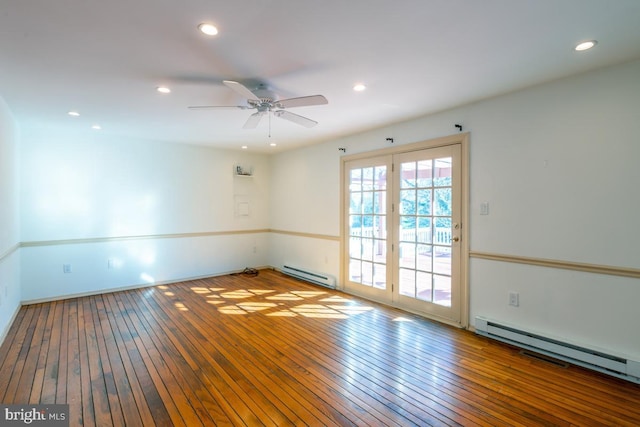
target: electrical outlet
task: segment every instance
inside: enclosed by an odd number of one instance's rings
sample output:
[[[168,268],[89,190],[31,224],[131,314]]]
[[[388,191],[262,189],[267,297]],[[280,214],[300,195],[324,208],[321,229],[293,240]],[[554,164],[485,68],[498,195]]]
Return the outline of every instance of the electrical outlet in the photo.
[[[63,264],[63,273],[68,274],[72,272],[72,269],[71,264]]]
[[[519,305],[519,294],[516,292],[509,292],[509,305],[511,306],[518,307]]]

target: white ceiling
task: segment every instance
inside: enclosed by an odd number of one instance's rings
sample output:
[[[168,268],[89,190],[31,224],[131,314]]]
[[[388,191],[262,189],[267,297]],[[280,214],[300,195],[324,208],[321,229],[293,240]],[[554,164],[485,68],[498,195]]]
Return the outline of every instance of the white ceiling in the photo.
[[[277,151],[314,143],[416,117],[595,68],[640,58],[640,0],[180,0],[0,0],[0,92],[22,128],[37,129],[54,139],[95,133],[112,138],[141,138],[239,149],[244,144],[254,151],[270,151],[269,142],[278,143]],[[269,120],[263,120],[255,130],[241,129],[252,110],[188,111],[188,105],[244,105],[244,99],[221,83],[223,79],[242,82],[249,86],[258,81],[268,84],[282,98],[322,94],[329,100],[328,105],[296,108],[291,111],[320,122],[310,129],[273,117],[269,136]],[[213,22],[221,32],[209,38],[196,31],[198,23]],[[578,41],[597,38],[598,46],[580,54],[572,49]],[[154,91],[159,84],[169,86],[173,92],[165,96]],[[369,89],[358,94],[351,89],[356,82],[364,82]],[[82,116],[74,118],[67,115],[68,110],[78,110]],[[92,124],[101,124],[101,131],[90,130]]]

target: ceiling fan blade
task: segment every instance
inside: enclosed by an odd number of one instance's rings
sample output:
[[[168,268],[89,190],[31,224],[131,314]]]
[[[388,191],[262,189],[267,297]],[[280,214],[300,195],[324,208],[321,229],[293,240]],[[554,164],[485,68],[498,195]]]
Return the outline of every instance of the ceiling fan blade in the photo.
[[[246,106],[189,106],[186,108],[195,110],[214,109],[240,109],[244,110],[250,108]]]
[[[259,123],[261,119],[261,117],[266,113],[262,112],[257,112],[249,116],[243,127],[243,129],[255,129]]]
[[[307,96],[287,99],[277,101],[276,104],[278,108],[287,108],[307,106],[328,104],[327,99],[322,95],[315,95],[311,96]]]
[[[260,102],[260,98],[259,98],[251,91],[246,87],[240,83],[233,81],[224,80],[223,82],[226,86],[242,96],[247,99],[255,101]]]
[[[318,122],[302,116],[283,110],[279,110],[274,112],[276,116],[303,126],[309,128],[313,127],[318,124]]]

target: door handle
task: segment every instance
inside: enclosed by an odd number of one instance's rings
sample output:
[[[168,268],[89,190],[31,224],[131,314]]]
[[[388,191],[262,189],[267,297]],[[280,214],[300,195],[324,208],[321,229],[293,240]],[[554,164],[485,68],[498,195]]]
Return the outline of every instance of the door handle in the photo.
[[[451,239],[451,243],[457,242],[461,239],[457,236],[453,236]]]

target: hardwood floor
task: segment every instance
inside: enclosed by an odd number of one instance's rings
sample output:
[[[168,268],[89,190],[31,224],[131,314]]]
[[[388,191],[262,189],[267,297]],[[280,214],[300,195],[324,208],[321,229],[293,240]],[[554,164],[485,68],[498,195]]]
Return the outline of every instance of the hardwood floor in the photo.
[[[515,426],[555,425],[640,426],[640,386],[573,366],[563,368],[519,354],[518,350],[491,340],[336,292],[297,281],[273,271],[263,270],[258,277],[235,275],[26,306],[21,309],[0,351],[0,403],[69,403],[72,426],[203,425],[309,425],[406,426],[410,425]]]

